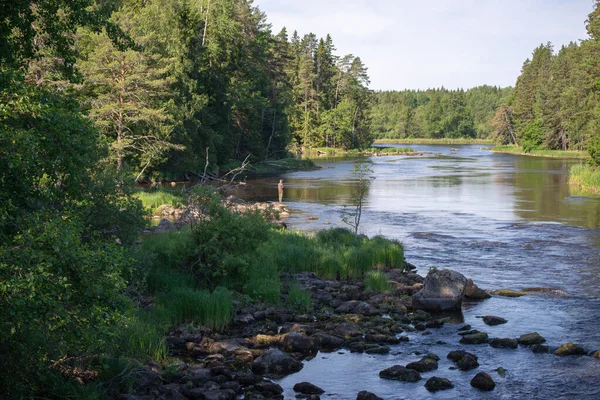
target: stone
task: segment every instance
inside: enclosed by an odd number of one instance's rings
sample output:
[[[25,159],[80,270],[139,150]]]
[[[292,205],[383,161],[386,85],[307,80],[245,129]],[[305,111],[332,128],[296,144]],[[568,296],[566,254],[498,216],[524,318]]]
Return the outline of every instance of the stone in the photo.
[[[490,339],[489,343],[491,347],[498,348],[507,348],[516,349],[518,346],[518,342],[516,339],[508,338],[492,338],[494,339]]]
[[[400,339],[395,336],[390,336],[382,334],[369,334],[365,335],[365,342],[376,343],[397,344],[401,343],[401,339]]]
[[[489,292],[492,293],[490,294],[506,297],[519,297],[524,296],[527,294],[524,292],[520,291],[516,291],[508,289],[500,289],[502,290],[497,290]]]
[[[438,365],[437,360],[425,356],[420,360],[416,362],[412,362],[406,365],[406,369],[412,369],[419,372],[428,372],[433,370],[438,369]]]
[[[456,362],[457,366],[460,370],[465,371],[466,371],[477,368],[479,365],[477,356],[474,355],[470,353],[466,353],[461,359]]]
[[[454,386],[447,378],[443,378],[437,377],[433,377],[429,378],[425,384],[425,387],[428,391],[433,392],[450,389],[454,387]]]
[[[301,362],[286,354],[278,349],[270,349],[255,361],[252,365],[252,371],[257,374],[265,374],[269,373],[282,376],[297,372],[302,369],[303,366]]]
[[[383,400],[382,398],[378,396],[371,392],[365,391],[360,391],[357,396],[356,400]]]
[[[193,400],[234,400],[237,398],[236,393],[232,390],[228,389],[222,390],[207,390],[203,388],[198,388],[190,390],[186,393],[186,397]]]
[[[265,396],[270,398],[271,397],[280,396],[283,392],[283,388],[279,385],[270,381],[266,380],[256,383],[254,386],[255,389]]]
[[[341,313],[359,314],[367,316],[373,316],[381,314],[377,308],[366,302],[360,301],[352,300],[342,303],[340,306],[336,308],[336,312]]]
[[[366,344],[365,347],[364,352],[368,354],[378,354],[382,355],[389,354],[390,350],[390,348],[384,345],[370,344]]]
[[[449,270],[440,270],[432,269],[425,279],[423,289],[421,290],[412,297],[412,308],[433,311],[443,311],[460,310],[466,289],[467,279],[461,274],[455,271]]]
[[[335,328],[335,333],[344,338],[348,338],[362,334],[359,328],[356,324],[349,322],[344,322]]]
[[[337,336],[328,334],[321,332],[317,332],[312,336],[319,341],[320,346],[322,351],[331,351],[335,350],[339,348],[343,345],[344,341],[343,339]]]
[[[451,351],[446,357],[454,362],[458,362],[465,354],[469,354],[466,351],[462,350],[453,350],[455,351]]]
[[[519,337],[518,341],[521,345],[528,346],[544,343],[546,342],[546,339],[544,338],[536,332],[531,333],[525,334]]]
[[[379,372],[380,378],[385,379],[395,380],[407,382],[416,382],[422,379],[420,375],[416,370],[410,369],[404,367],[399,365],[396,365],[389,368],[383,370]]]
[[[598,350],[596,351],[591,354],[592,357],[600,359],[600,350]]]
[[[465,290],[465,298],[467,298],[473,300],[481,300],[486,299],[492,297],[488,293],[476,286],[471,279],[468,279],[467,282]]]
[[[536,354],[543,353],[549,353],[549,346],[544,345],[540,344],[536,344],[531,346],[531,349],[533,353],[538,353]]]
[[[503,367],[499,367],[495,370],[501,378],[505,378],[506,376],[506,372],[507,372]]]
[[[314,394],[319,395],[325,392],[324,390],[315,385],[308,382],[301,382],[294,385],[293,390],[300,393],[309,395]]]
[[[500,317],[492,316],[484,316],[483,318],[483,322],[488,325],[491,326],[493,326],[507,323],[508,321],[505,319]]]
[[[315,354],[319,348],[319,340],[315,338],[309,337],[301,333],[292,332],[284,336],[282,343],[282,347],[284,351],[291,353],[301,353],[305,355]]]
[[[487,343],[489,339],[487,333],[481,332],[477,333],[476,333],[465,335],[461,338],[459,342],[463,344],[480,344]]]
[[[560,356],[579,355],[586,355],[587,353],[582,347],[573,343],[567,343],[562,345],[553,353]]]
[[[485,372],[478,372],[475,376],[470,382],[471,386],[483,391],[490,391],[494,389],[496,385],[490,375]]]
[[[465,325],[464,325],[457,330],[459,331],[470,331],[472,329],[471,325],[467,324]]]

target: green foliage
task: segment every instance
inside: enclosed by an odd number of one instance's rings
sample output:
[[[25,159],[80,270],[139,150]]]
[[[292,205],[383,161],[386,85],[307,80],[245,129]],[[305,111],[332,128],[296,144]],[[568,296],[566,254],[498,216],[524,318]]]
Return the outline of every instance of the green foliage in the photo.
[[[286,302],[287,306],[291,308],[297,312],[306,313],[311,312],[313,307],[311,298],[310,293],[303,289],[296,283],[289,284],[290,285]]]
[[[380,271],[373,271],[368,273],[367,273],[364,279],[365,288],[370,291],[378,292],[379,293],[383,293],[390,289],[390,284],[388,278],[386,274]]]
[[[595,166],[600,166],[600,134],[594,137],[593,137],[587,147],[587,150],[591,157],[591,164]]]
[[[183,197],[181,193],[177,193],[172,191],[164,190],[151,190],[149,191],[140,191],[134,194],[134,197],[138,199],[142,202],[143,207],[148,210],[155,211],[162,205],[167,205],[175,207],[181,207],[183,204]]]
[[[355,187],[356,191],[351,197],[351,205],[347,206],[345,205],[342,214],[342,221],[353,228],[356,236],[358,233],[364,203],[371,183],[373,171],[370,167],[370,163],[365,160],[361,160],[354,165],[352,172],[353,176],[356,181]]]
[[[523,131],[523,134],[521,140],[521,146],[526,154],[527,153],[539,148],[543,141],[544,134],[542,128],[542,124],[540,120],[534,120],[527,124]]]
[[[600,167],[596,166],[596,167],[588,165],[579,164],[572,166],[570,170],[569,181],[570,184],[581,188],[588,191],[600,193]]]

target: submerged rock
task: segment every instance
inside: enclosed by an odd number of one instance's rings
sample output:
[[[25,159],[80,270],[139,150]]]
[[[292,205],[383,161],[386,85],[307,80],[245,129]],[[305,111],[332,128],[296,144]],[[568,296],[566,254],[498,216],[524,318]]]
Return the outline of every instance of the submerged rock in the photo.
[[[382,398],[378,396],[371,392],[366,391],[362,391],[358,393],[356,400],[383,400]]]
[[[525,292],[512,290],[510,289],[501,289],[499,290],[491,291],[490,294],[506,297],[519,297],[524,296],[527,294]]]
[[[467,279],[461,274],[455,271],[449,270],[438,270],[432,269],[425,279],[423,289],[417,293],[412,298],[412,307],[418,309],[436,311],[443,311],[460,310],[465,293]]]
[[[500,317],[494,316],[484,316],[483,318],[483,322],[489,326],[493,326],[507,323],[508,321],[505,319]]]
[[[480,372],[475,375],[475,377],[471,380],[470,385],[480,390],[486,391],[490,391],[494,389],[496,385],[490,375],[484,372]]]
[[[525,334],[519,337],[518,342],[521,344],[525,346],[529,346],[537,344],[545,343],[546,339],[544,338],[536,332],[531,333]]]
[[[533,353],[549,353],[549,346],[544,345],[540,344],[536,344],[530,347]]]
[[[488,334],[483,332],[480,332],[476,333],[464,335],[459,342],[463,344],[480,344],[487,343],[489,339],[488,338]]]
[[[479,365],[477,356],[474,355],[470,353],[466,353],[461,359],[456,362],[458,368],[463,371],[466,371],[477,368]]]
[[[591,354],[592,357],[600,359],[600,350],[598,350],[596,351]]]
[[[560,356],[579,355],[585,355],[587,354],[585,350],[580,346],[573,343],[567,343],[562,345],[553,353]]]
[[[300,393],[309,395],[314,394],[319,395],[325,392],[324,390],[317,386],[308,382],[301,382],[294,385],[293,390]]]
[[[514,349],[518,348],[518,342],[516,339],[508,338],[494,338],[489,341],[490,346],[496,348],[509,348]]]
[[[409,382],[416,382],[422,379],[420,375],[416,370],[410,369],[404,367],[399,365],[396,365],[389,368],[382,370],[379,374],[380,378],[394,380]]]
[[[437,377],[433,377],[429,378],[425,384],[425,387],[428,391],[433,392],[450,389],[454,387],[454,386],[447,378],[443,378]]]

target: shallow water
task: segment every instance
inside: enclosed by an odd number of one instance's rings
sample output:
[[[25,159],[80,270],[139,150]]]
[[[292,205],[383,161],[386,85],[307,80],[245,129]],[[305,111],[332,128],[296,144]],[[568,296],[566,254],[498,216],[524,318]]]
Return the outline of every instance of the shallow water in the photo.
[[[480,303],[466,304],[463,311],[464,322],[495,337],[516,337],[535,330],[546,338],[551,348],[570,341],[580,344],[590,351],[600,348],[600,198],[568,187],[568,167],[580,161],[494,154],[475,145],[452,146],[460,149],[452,154],[449,146],[414,146],[414,150],[437,153],[441,155],[372,157],[374,178],[365,203],[361,231],[370,235],[381,234],[405,243],[406,259],[417,266],[419,273],[426,274],[429,267],[452,268],[471,278],[483,289],[543,287],[564,290],[566,295],[535,294],[519,298],[495,297]],[[294,398],[293,384],[307,380],[327,390],[322,398],[354,399],[360,390],[369,390],[387,399],[457,398],[569,398],[600,399],[600,360],[589,357],[563,357],[533,354],[526,349],[494,349],[486,345],[470,346],[458,345],[457,324],[449,324],[429,335],[409,333],[410,341],[393,347],[391,355],[323,354],[306,363],[302,371],[281,380],[287,398]],[[324,168],[317,171],[292,173],[283,176],[286,186],[284,201],[293,210],[287,224],[301,230],[315,230],[341,225],[340,212],[355,189],[351,173],[355,160],[316,160]],[[434,352],[441,357],[439,370],[422,374],[424,380],[415,384],[381,380],[378,371],[395,364],[405,364],[419,359],[415,352]],[[480,369],[467,372],[447,369],[453,364],[445,358],[448,351],[463,348],[479,356]],[[251,180],[248,186],[258,188],[253,197],[263,200],[276,199],[277,177]],[[496,389],[488,394],[476,391],[468,383],[479,370],[489,372],[497,383]],[[432,376],[448,377],[454,384],[455,389],[432,394],[423,389],[425,380]],[[488,328],[477,316],[496,315],[509,319],[507,324]],[[509,372],[504,379],[492,370],[501,366]]]

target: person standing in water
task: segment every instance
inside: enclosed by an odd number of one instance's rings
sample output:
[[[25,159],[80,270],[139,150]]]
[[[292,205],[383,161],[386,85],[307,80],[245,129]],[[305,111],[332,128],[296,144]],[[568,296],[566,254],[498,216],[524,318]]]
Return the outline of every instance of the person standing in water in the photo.
[[[279,203],[282,203],[283,193],[283,191],[285,187],[283,182],[283,178],[282,180],[281,178],[278,184],[278,189]]]

